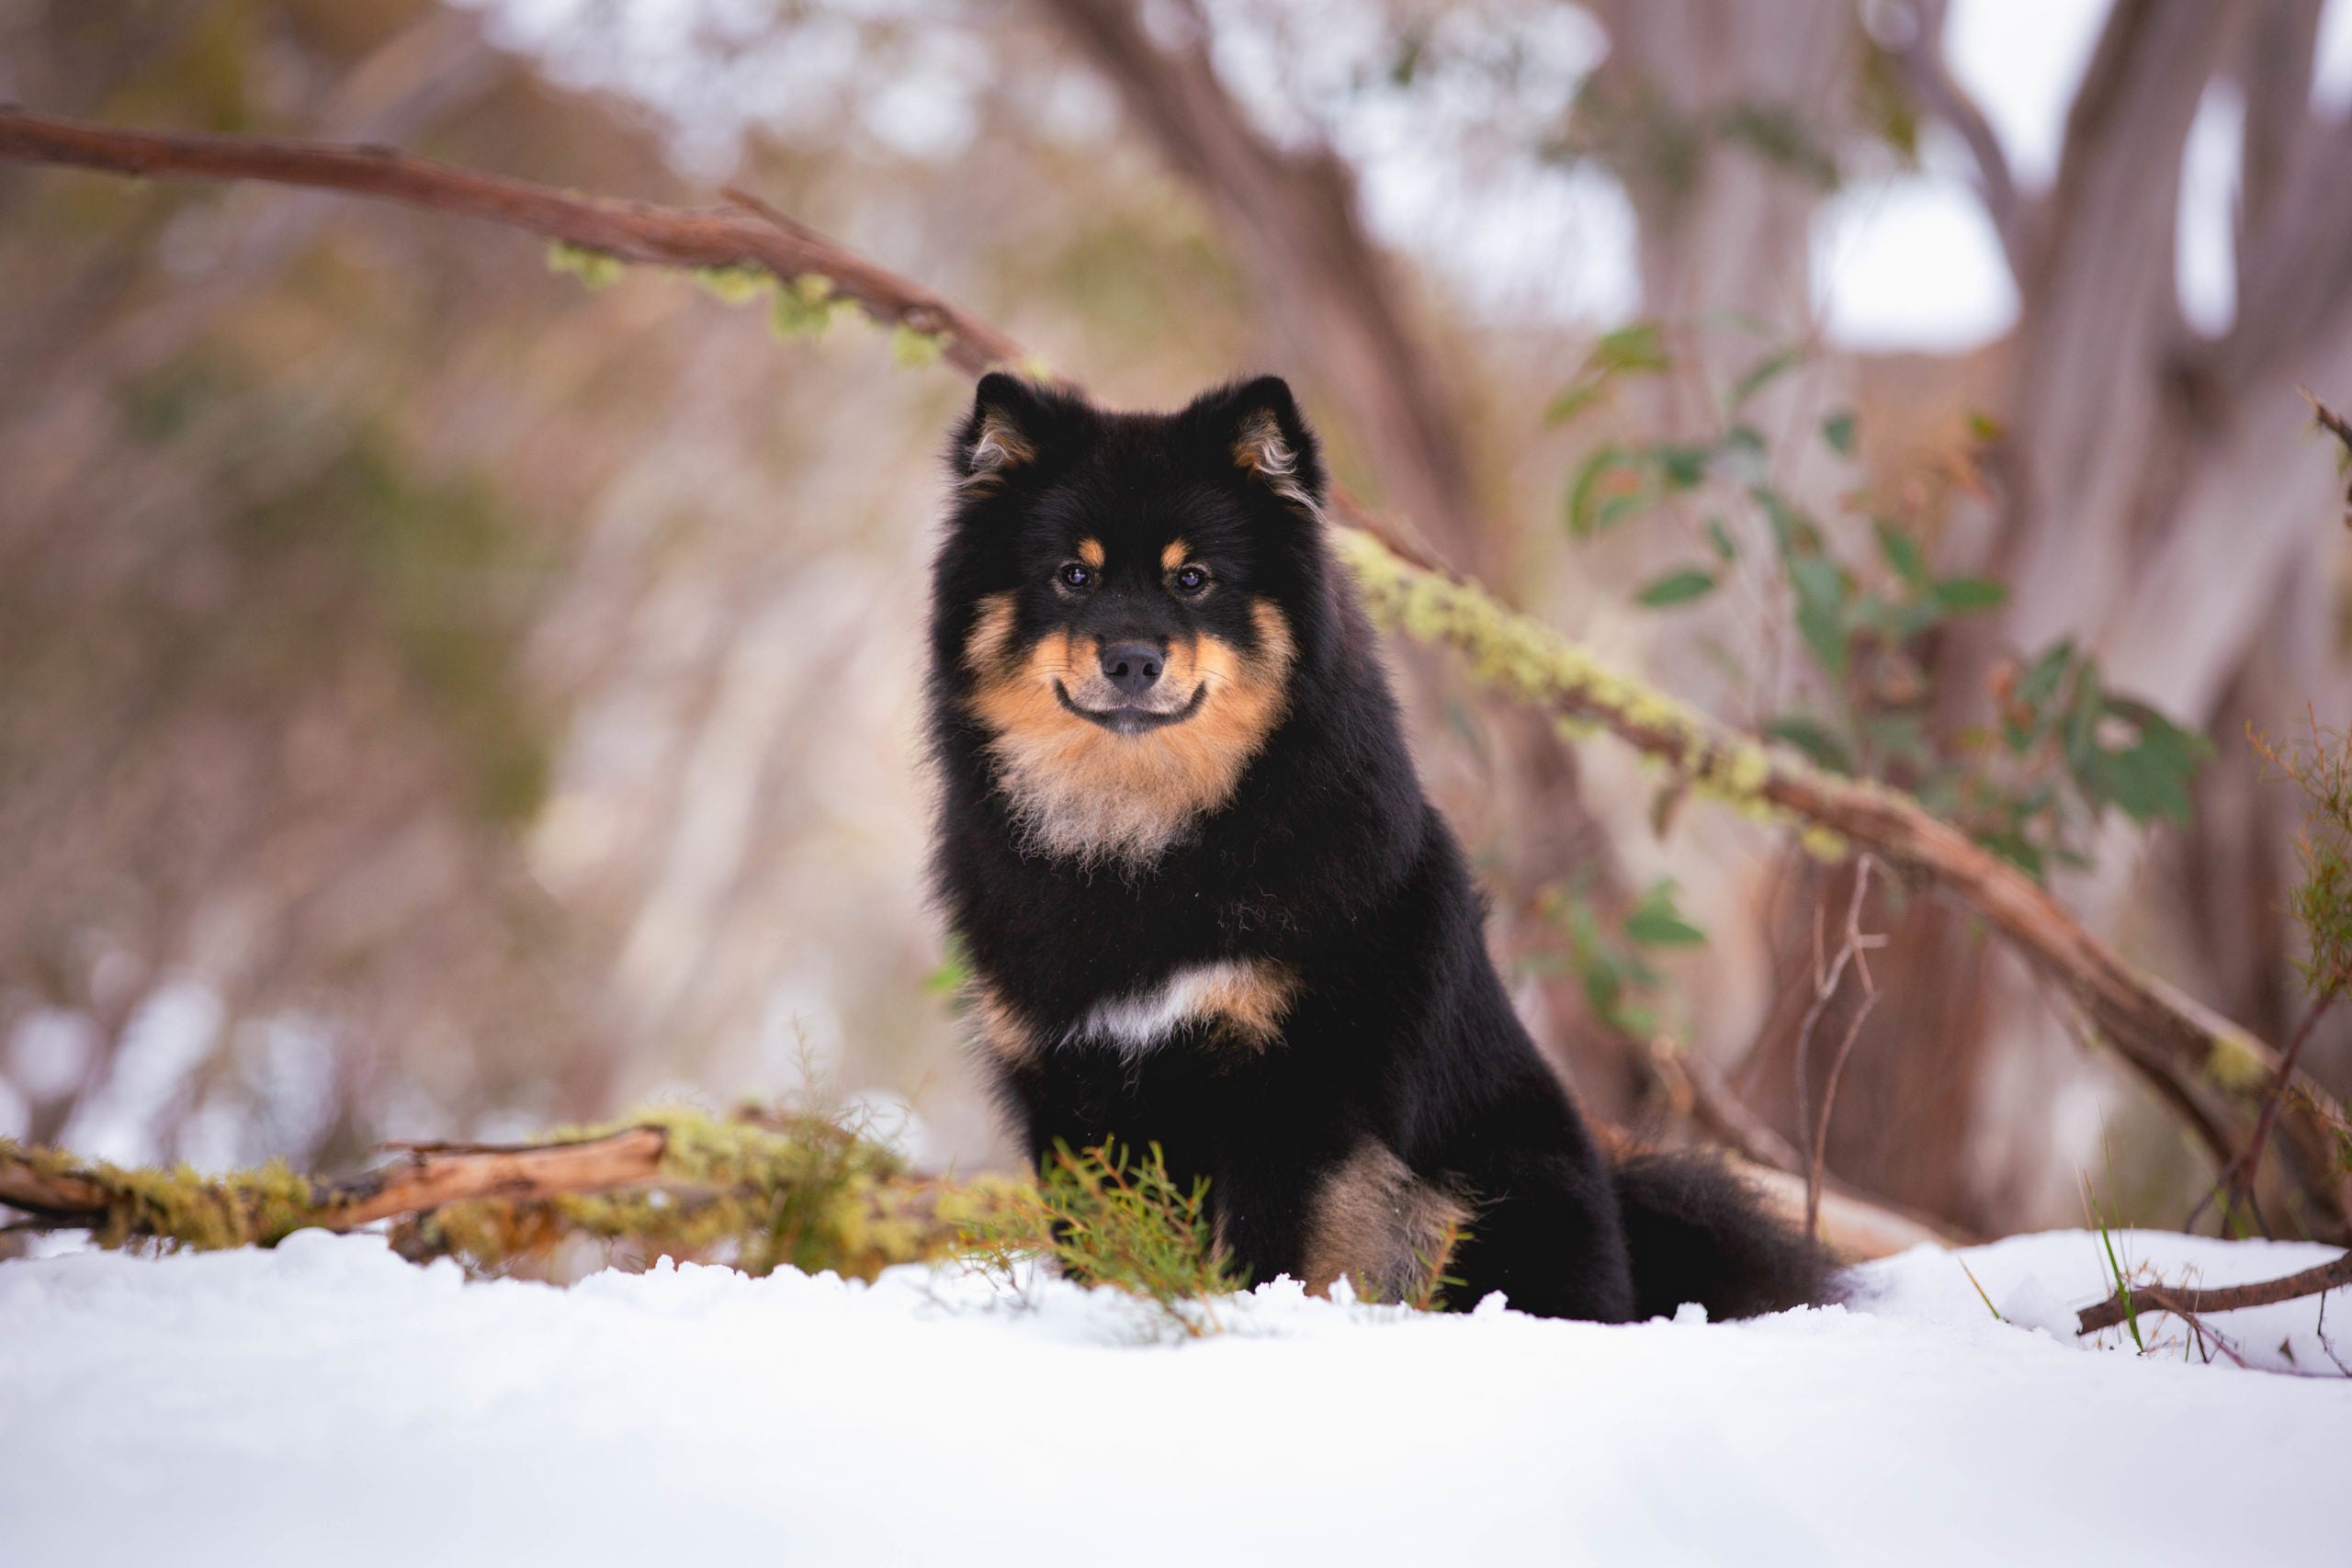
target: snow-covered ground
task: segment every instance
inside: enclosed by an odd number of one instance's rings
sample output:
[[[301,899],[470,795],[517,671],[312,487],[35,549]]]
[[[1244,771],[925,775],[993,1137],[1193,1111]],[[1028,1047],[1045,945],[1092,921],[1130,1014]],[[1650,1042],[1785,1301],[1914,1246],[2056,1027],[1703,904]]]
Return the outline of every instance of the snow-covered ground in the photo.
[[[2329,1376],[2282,1376],[2184,1359],[2178,1340],[2146,1355],[2074,1345],[2069,1308],[2103,1295],[2098,1238],[2075,1232],[2024,1237],[1958,1256],[1924,1250],[1860,1270],[1852,1304],[1745,1324],[1573,1325],[1495,1311],[1448,1318],[1306,1299],[1285,1281],[1221,1309],[1229,1332],[1202,1342],[1143,1344],[1127,1303],[1047,1280],[1020,1302],[956,1270],[896,1269],[873,1287],[788,1273],[756,1280],[714,1268],[599,1274],[571,1288],[464,1281],[453,1267],[411,1268],[373,1237],[300,1233],[275,1251],[143,1258],[92,1252],[0,1264],[0,1564],[797,1563],[1283,1562],[2198,1563],[2346,1561],[2343,1506],[2352,1477],[2352,1385],[2325,1359],[2312,1300],[2222,1319],[2248,1359]],[[2133,1261],[2210,1285],[2285,1274],[2331,1255],[2322,1247],[2212,1243],[2144,1233],[2120,1237]],[[2352,1300],[2336,1300],[2327,1338],[2352,1362]],[[1960,1268],[1962,1258],[2010,1322],[1996,1321]]]

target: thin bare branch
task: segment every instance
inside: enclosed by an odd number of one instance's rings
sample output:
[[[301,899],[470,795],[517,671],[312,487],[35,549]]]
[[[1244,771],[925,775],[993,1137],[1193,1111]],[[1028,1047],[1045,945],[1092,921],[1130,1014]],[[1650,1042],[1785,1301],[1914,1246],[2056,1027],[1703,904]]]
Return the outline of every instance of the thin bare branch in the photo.
[[[879,322],[941,336],[944,357],[969,373],[1023,361],[1012,339],[919,286],[795,223],[721,209],[685,210],[578,194],[478,173],[377,146],[348,146],[280,139],[135,133],[0,107],[0,161],[62,164],[150,178],[254,180],[335,191],[503,224],[622,260],[684,267],[757,266],[785,280],[820,275]]]
[[[2352,1285],[2352,1251],[2329,1261],[2290,1276],[2252,1284],[2207,1290],[2195,1290],[2154,1285],[2119,1289],[2110,1298],[2078,1313],[2078,1335],[2086,1335],[2120,1325],[2136,1312],[2164,1312],[2186,1318],[2293,1300]]]
[[[1808,1157],[1805,1164],[1805,1224],[1808,1235],[1817,1234],[1826,1139],[1838,1084],[1862,1026],[1877,999],[1876,987],[1868,968],[1867,953],[1888,944],[1886,935],[1862,932],[1859,926],[1871,873],[1879,863],[1867,852],[1859,858],[1838,947],[1833,958],[1823,964],[1820,912],[1816,908],[1815,996],[1801,1023],[1794,1052],[1795,1093],[1800,1126],[1811,1120]],[[1812,1112],[1808,1069],[1814,1032],[1850,964],[1859,976],[1861,997],[1847,1028],[1824,1084],[1822,1102],[1817,1117]]]
[[[1748,1163],[1747,1177],[1770,1194],[1792,1224],[1799,1223],[1805,1204],[1805,1156],[1747,1108],[1705,1060],[1662,1036],[1648,1043],[1645,1059],[1674,1112]],[[1967,1246],[1983,1239],[1934,1219],[1858,1191],[1824,1174],[1817,1207],[1817,1235],[1835,1256],[1850,1261],[1886,1256],[1920,1245]]]

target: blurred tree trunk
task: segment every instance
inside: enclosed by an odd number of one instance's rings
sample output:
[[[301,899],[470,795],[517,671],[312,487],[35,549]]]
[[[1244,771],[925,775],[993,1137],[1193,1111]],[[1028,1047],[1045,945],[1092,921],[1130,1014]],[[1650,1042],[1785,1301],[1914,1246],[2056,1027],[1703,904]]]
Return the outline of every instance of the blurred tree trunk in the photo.
[[[2143,919],[2125,935],[2177,949],[2203,995],[2276,1039],[2295,1010],[2279,866],[2297,805],[2280,790],[2242,788],[2245,723],[2278,728],[2310,698],[2324,723],[2342,724],[2352,691],[2330,558],[2333,477],[2294,390],[2352,381],[2352,126],[2319,122],[2308,108],[2318,0],[2216,7],[2191,0],[2118,0],[2071,109],[2058,179],[2046,196],[2020,193],[1983,117],[1942,66],[1942,6],[1917,6],[1916,35],[1885,46],[1922,113],[1951,127],[1977,157],[1980,193],[2005,245],[2021,299],[1992,471],[1999,492],[1962,568],[1990,570],[2013,587],[2007,615],[1943,642],[1937,672],[1952,725],[1980,721],[1996,660],[2069,636],[2098,654],[2109,682],[2213,735],[2220,761],[2200,788],[2198,824],[2171,863],[2177,930]],[[1613,43],[1595,107],[1639,216],[1646,310],[1673,320],[1738,310],[1804,333],[1809,223],[1819,192],[1802,177],[1813,149],[1831,156],[1862,130],[1849,113],[1871,46],[1826,0],[1629,0],[1601,8]],[[1897,939],[1846,1082],[1830,1165],[1866,1190],[1978,1226],[2054,1217],[2087,1150],[2054,1147],[2049,1107],[2074,1066],[2046,1000],[1940,904],[1917,899],[1879,919]],[[2227,333],[2199,340],[2180,317],[2174,254],[2184,150],[2200,102],[2215,81],[2234,81],[2248,105],[2238,227],[2239,306]],[[1743,1079],[1783,1128],[1794,1129],[1790,1056],[1809,987],[1815,904],[1843,898],[1848,874],[1796,866],[1771,914],[1785,984]],[[2120,829],[2107,835],[2098,877],[2068,890],[2098,925],[2122,922],[2135,846]],[[1778,125],[1787,168],[1758,176],[1750,159],[1731,169],[1726,128]],[[2346,1066],[2340,1037],[2312,1060],[2340,1085]],[[2012,1124],[2009,1147],[1986,1154],[1996,1123]],[[1835,1039],[1842,1001],[1820,1025]]]

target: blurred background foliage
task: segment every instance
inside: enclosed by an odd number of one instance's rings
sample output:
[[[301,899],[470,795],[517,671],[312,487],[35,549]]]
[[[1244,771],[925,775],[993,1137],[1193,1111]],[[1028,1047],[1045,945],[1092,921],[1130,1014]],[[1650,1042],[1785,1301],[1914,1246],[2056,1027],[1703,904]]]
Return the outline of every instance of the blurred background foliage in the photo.
[[[1991,130],[1939,46],[2030,6],[1702,0],[1592,3],[642,0],[0,0],[0,98],[120,125],[385,141],[458,164],[600,193],[696,204],[730,181],[991,319],[1110,402],[1163,406],[1237,370],[1277,368],[1302,385],[1350,487],[1401,513],[1440,555],[1676,692],[1838,767],[1902,783],[2030,866],[2132,954],[2276,1042],[2300,1019],[2293,792],[2265,782],[2245,728],[2343,728],[2352,691],[2352,551],[2295,386],[2352,402],[2352,135],[2330,82],[2344,0],[2082,4],[2072,106],[2041,165]],[[641,270],[592,291],[514,233],[288,190],[137,183],[0,168],[0,1131],[120,1160],[349,1162],[379,1139],[505,1135],[676,1092],[718,1101],[824,1084],[899,1120],[919,1161],[977,1168],[1008,1156],[967,1063],[923,891],[919,644],[943,433],[967,389],[854,323],[786,344],[685,281]],[[1422,765],[1496,895],[1495,942],[1532,1029],[1596,1111],[1641,1120],[1652,1033],[1682,1042],[1786,1134],[1816,910],[1843,908],[1850,881],[1753,825],[1681,803],[1606,744],[1577,750],[1400,650]],[[2171,1119],[2076,1041],[2072,1022],[1957,909],[1878,889],[1869,923],[1894,933],[1829,1143],[1829,1168],[1860,1188],[1987,1232],[2076,1218],[2078,1171],[2109,1172],[2128,1217],[2176,1221],[2210,1177]],[[1840,320],[1841,235],[1927,181],[1965,195],[2009,314],[1947,348],[1888,347]],[[2233,127],[2211,245],[2184,228],[2216,111]],[[2339,1095],[2352,1090],[2352,1022],[2329,1019],[2303,1059]],[[2184,278],[2202,243],[2229,263],[2217,317]]]

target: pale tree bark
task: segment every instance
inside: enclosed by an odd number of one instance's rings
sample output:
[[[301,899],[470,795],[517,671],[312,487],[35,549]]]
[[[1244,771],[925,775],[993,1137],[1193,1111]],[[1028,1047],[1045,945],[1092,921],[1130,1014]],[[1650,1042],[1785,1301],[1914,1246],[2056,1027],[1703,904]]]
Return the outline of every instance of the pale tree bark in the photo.
[[[2187,840],[2160,856],[2177,885],[2163,897],[2132,899],[2142,836],[2117,827],[2103,835],[2096,874],[2072,882],[2068,896],[2093,925],[2177,952],[2202,995],[2257,1028],[2283,1031],[2294,1008],[2283,911],[2284,854],[2296,807],[2290,792],[2235,787],[2250,766],[2241,734],[2247,722],[2277,729],[2311,701],[2323,722],[2343,722],[2348,685],[2330,617],[2333,481],[2324,445],[2312,441],[2298,384],[2335,392],[2351,380],[2352,130],[2315,120],[2309,108],[2317,0],[2215,7],[2184,0],[2123,0],[2111,12],[2070,116],[2058,178],[2046,196],[2020,196],[1978,112],[1944,72],[1930,27],[1903,58],[1922,110],[1955,129],[1977,156],[1980,192],[2007,244],[2021,297],[1996,472],[2004,488],[1987,564],[2013,588],[2005,624],[1947,648],[1940,677],[1964,709],[1998,649],[2035,649],[2071,636],[2098,655],[2107,680],[2191,727],[2209,727],[2216,750]],[[2200,102],[2214,83],[2233,81],[2246,105],[2236,245],[2236,321],[2218,342],[2197,340],[2180,317],[2174,262],[2183,152]],[[2067,1077],[2061,1027],[2013,974],[2001,980],[1984,1023],[2013,1055],[2041,1054],[2041,1067],[2011,1061],[2001,1074],[2009,1100],[2055,1101]],[[2045,1136],[2010,1139],[2008,1197],[2055,1219],[2072,1204],[2075,1167],[2096,1151],[2057,1148]],[[1978,1108],[1986,1125],[2015,1114],[2007,1103]]]

